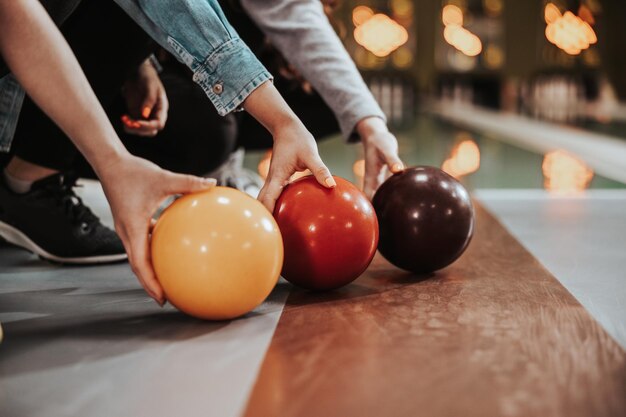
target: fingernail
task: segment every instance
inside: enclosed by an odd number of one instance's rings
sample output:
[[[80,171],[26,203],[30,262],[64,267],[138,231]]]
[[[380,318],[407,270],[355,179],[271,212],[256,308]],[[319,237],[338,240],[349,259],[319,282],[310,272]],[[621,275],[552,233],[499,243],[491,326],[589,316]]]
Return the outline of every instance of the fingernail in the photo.
[[[203,182],[207,185],[216,185],[217,181],[216,179],[212,178],[203,178]]]
[[[333,177],[329,177],[325,179],[325,183],[328,187],[332,187],[331,188],[336,186],[336,183]]]
[[[135,128],[139,128],[141,125],[141,124],[137,122],[133,122],[131,126],[131,127]]]
[[[142,112],[142,116],[146,119],[148,119],[150,115],[151,111],[151,108],[147,106],[143,108]]]
[[[391,168],[394,173],[402,171],[404,169],[404,165],[401,163],[395,163]]]

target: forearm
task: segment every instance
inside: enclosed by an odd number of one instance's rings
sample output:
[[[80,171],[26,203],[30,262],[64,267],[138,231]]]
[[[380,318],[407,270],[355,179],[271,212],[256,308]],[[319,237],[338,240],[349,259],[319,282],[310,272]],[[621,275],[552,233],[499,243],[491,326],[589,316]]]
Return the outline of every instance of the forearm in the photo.
[[[376,102],[353,62],[325,16],[320,2],[316,0],[304,1],[280,0],[242,0],[241,3],[245,10],[295,68],[309,81],[331,108],[339,120],[344,137],[354,133],[357,123],[364,118],[374,116],[384,120],[385,116]]]
[[[271,133],[275,135],[277,131],[282,127],[289,124],[302,124],[298,117],[296,116],[272,83],[268,81],[261,85],[249,95],[243,104],[244,109],[249,113]]]
[[[39,2],[35,0],[0,0],[0,51],[12,72],[31,97],[50,118],[68,135],[98,173],[112,160],[126,154],[126,151],[116,134],[68,45]]]

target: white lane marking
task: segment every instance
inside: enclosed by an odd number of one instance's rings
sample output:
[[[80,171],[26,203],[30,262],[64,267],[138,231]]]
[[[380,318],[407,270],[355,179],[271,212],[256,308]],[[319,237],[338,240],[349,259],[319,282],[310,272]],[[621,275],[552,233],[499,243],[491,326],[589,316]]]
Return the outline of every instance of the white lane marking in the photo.
[[[550,196],[544,191],[478,190],[474,194],[502,223],[577,299],[617,342],[626,348],[626,274],[625,266],[626,240],[626,190],[594,190],[579,198],[562,198]]]
[[[454,104],[443,101],[428,104],[432,112],[446,119],[462,125],[471,129],[489,133],[497,139],[537,153],[543,153],[556,149],[562,149],[570,151],[586,162],[599,174],[608,178],[626,183],[626,142],[621,139],[576,128],[537,120],[516,114],[496,111],[475,106]]]

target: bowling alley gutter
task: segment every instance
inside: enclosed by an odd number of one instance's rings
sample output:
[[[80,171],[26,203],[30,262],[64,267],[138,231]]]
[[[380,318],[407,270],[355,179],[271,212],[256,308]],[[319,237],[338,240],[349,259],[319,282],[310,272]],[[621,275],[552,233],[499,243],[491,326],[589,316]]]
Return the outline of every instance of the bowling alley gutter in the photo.
[[[424,103],[426,110],[444,119],[472,130],[478,130],[489,134],[494,138],[537,153],[544,153],[559,149],[569,151],[584,161],[600,175],[626,184],[626,142],[607,135],[598,134],[580,129],[532,119],[527,117],[512,113],[495,111],[471,105],[454,103],[442,100]]]

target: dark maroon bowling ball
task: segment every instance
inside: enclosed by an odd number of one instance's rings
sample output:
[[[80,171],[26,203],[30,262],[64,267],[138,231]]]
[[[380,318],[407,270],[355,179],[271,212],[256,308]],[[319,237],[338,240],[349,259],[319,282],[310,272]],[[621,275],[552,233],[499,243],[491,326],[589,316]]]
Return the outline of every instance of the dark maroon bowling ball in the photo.
[[[464,251],[470,242],[474,228],[474,210],[469,193],[456,179],[439,169],[425,166],[409,168],[392,176],[380,186],[373,199],[373,204],[379,221],[379,251],[390,262],[400,268],[417,273],[425,273],[435,271],[445,267],[455,261]]]

